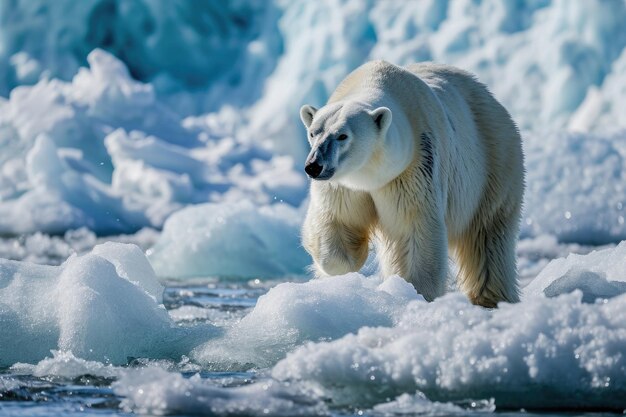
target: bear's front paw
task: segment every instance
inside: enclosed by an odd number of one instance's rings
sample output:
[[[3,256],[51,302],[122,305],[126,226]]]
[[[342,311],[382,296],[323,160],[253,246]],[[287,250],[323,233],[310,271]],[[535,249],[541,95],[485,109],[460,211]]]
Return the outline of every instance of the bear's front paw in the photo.
[[[315,262],[318,270],[323,273],[322,275],[330,276],[339,275],[343,275],[348,273],[357,271],[359,269],[350,260],[347,256],[339,254],[335,254],[333,255],[323,256]]]

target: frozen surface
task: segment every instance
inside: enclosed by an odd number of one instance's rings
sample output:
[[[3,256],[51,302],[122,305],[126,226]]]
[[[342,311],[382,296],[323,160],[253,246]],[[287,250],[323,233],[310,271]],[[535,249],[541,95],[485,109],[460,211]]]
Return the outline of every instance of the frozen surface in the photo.
[[[244,1],[223,3],[184,1],[174,7],[167,0],[126,2],[118,0],[89,0],[81,2],[79,6],[71,0],[21,0],[0,5],[0,14],[2,45],[0,60],[9,63],[0,70],[0,94],[5,95],[15,85],[34,84],[41,77],[51,77],[69,80],[84,63],[86,55],[96,48],[103,48],[121,58],[127,65],[134,78],[153,82],[163,94],[199,90],[204,92],[202,102],[226,102],[239,99],[243,92],[246,98],[254,98],[262,86],[244,82],[260,78],[271,72],[280,53],[282,40],[275,27],[279,12],[272,2]],[[207,86],[216,84],[220,87],[205,91]]]
[[[0,259],[0,367],[19,362],[35,362],[48,356],[51,350],[69,351],[83,359],[120,364],[134,357],[178,357],[213,332],[210,326],[184,329],[175,325],[160,301],[163,289],[142,252],[133,245],[108,243],[97,247],[90,253],[80,256],[73,256],[60,266],[44,266]]]
[[[300,228],[303,214],[287,204],[277,204],[270,206],[256,206],[250,201],[245,200],[236,203],[210,204],[198,205],[186,208],[172,215],[167,221],[156,245],[149,250],[150,261],[159,277],[179,278],[205,276],[225,276],[244,278],[258,278],[283,277],[291,274],[303,275],[306,267],[310,262],[310,258],[300,244]]]
[[[592,407],[596,406],[620,408],[625,407],[626,385],[623,375],[626,370],[626,329],[623,317],[626,295],[618,296],[600,304],[583,304],[581,292],[576,292],[553,298],[538,298],[515,305],[500,305],[499,309],[491,311],[471,305],[461,294],[452,294],[429,303],[413,302],[396,317],[397,323],[394,327],[361,328],[358,332],[330,342],[311,343],[296,349],[274,367],[271,375],[280,380],[305,382],[319,388],[335,405],[360,404],[375,404],[402,393],[420,391],[433,400],[444,401],[495,397],[496,407],[508,408]]]
[[[122,378],[114,385],[115,394],[123,396],[125,409],[150,413],[231,413],[262,414],[265,409],[278,414],[300,413],[303,408],[314,414],[359,409],[373,415],[416,413],[444,415],[509,408],[625,408],[626,337],[624,280],[625,244],[597,252],[553,261],[526,290],[523,302],[490,310],[471,305],[463,295],[455,292],[428,304],[399,276],[385,280],[354,274],[300,283],[283,283],[270,288],[226,280],[217,286],[211,281],[167,289],[163,299],[171,315],[141,286],[149,282],[144,256],[133,246],[112,244],[99,246],[87,255],[71,257],[62,267],[46,267],[3,260],[0,326],[3,367],[12,365],[5,383],[7,395],[24,395],[47,381]],[[545,240],[531,242],[535,250],[550,246]],[[124,368],[110,365],[126,364],[131,357],[134,367]],[[607,294],[607,284],[622,290]],[[20,349],[13,345],[18,334],[21,338]],[[224,314],[235,309],[248,314]],[[219,324],[219,330],[206,323]],[[44,378],[34,382],[26,378]]]

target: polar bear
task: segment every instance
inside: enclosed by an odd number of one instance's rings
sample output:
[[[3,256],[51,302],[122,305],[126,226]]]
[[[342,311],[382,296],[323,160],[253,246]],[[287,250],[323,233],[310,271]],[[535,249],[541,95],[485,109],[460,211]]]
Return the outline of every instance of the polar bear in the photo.
[[[375,240],[381,273],[385,276],[399,275],[405,278],[429,301],[444,294],[448,269],[448,249],[456,254],[459,265],[458,285],[474,304],[495,308],[499,301],[517,302],[519,298],[515,259],[515,247],[519,226],[524,184],[523,156],[519,131],[507,111],[473,75],[451,66],[423,63],[401,67],[382,61],[372,61],[358,68],[343,80],[325,105],[319,110],[307,104],[300,109],[300,116],[307,130],[311,151],[306,160],[305,171],[311,178],[310,201],[302,232],[303,247],[312,255],[317,276],[344,274],[361,269],[368,255],[368,242]]]

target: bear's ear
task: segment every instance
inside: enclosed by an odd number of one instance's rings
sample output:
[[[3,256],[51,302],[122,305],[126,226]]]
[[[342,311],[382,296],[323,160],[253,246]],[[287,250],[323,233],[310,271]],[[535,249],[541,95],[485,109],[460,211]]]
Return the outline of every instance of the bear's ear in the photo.
[[[300,116],[302,121],[306,128],[309,128],[313,119],[314,115],[316,114],[317,110],[315,107],[309,105],[305,105],[301,107],[300,112]]]
[[[379,129],[383,134],[386,132],[390,125],[392,120],[392,114],[390,109],[386,107],[380,107],[370,112],[371,117],[373,118],[374,122]]]

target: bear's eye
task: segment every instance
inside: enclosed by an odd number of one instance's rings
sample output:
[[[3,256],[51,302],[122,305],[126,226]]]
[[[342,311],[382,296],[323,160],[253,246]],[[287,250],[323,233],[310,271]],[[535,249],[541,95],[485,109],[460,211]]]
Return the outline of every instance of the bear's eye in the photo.
[[[314,136],[312,132],[309,133],[309,134],[312,139],[313,137]]]
[[[342,134],[337,137],[338,142],[339,141],[342,141],[347,139],[349,137],[345,134]]]

